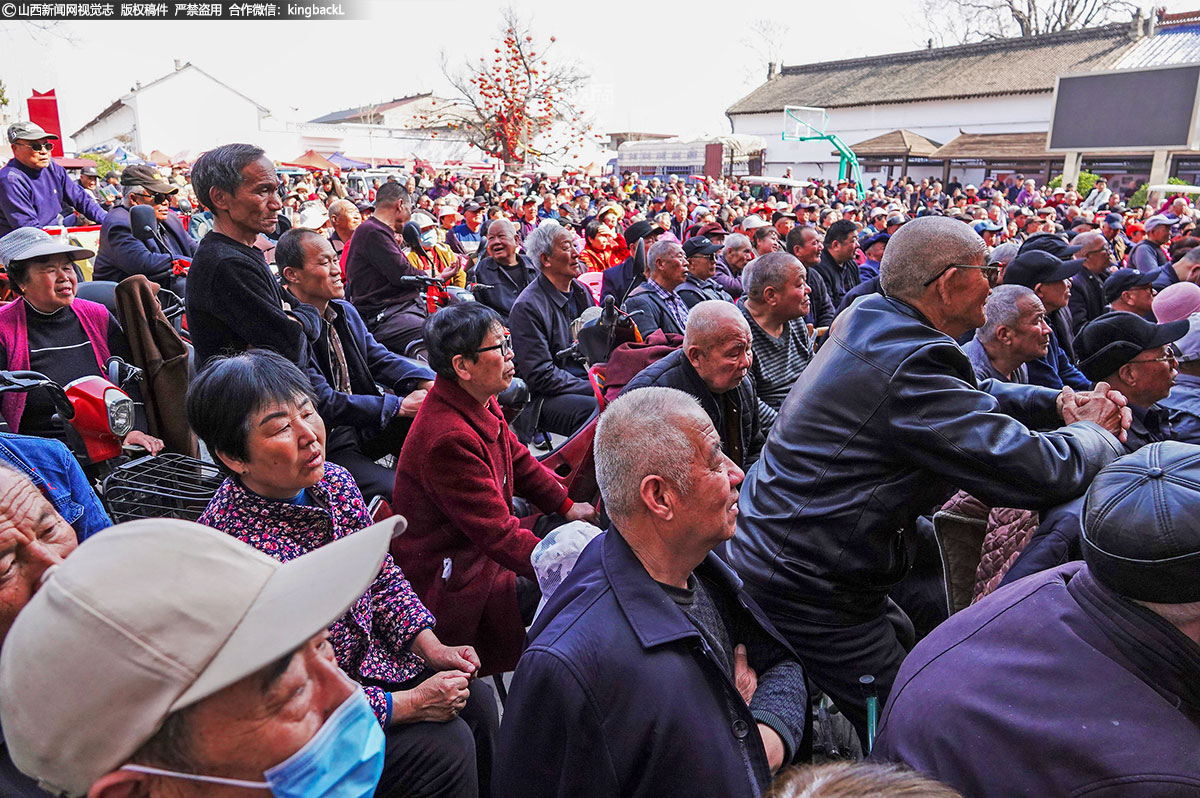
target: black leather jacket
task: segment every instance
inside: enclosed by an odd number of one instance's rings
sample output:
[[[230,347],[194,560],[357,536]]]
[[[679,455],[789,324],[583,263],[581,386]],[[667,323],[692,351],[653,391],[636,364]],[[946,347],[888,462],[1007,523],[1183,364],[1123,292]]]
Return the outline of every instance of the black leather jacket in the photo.
[[[898,300],[878,295],[866,297],[837,319],[829,338],[786,398],[758,463],[749,471],[741,490],[737,536],[730,543],[727,557],[764,608],[816,622],[859,623],[883,614],[887,594],[909,569],[916,539],[909,533],[919,515],[930,512],[960,487],[991,506],[1041,509],[1080,495],[1098,471],[1126,450],[1114,436],[1085,421],[1042,434],[1029,430],[1059,426],[1054,389],[986,381],[979,387],[969,360],[953,339],[935,329],[917,310]]]

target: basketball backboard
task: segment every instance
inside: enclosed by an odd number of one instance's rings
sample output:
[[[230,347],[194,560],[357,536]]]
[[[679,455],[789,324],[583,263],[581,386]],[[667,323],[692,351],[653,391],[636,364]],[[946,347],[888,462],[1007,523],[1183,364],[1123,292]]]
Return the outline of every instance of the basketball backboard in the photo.
[[[783,120],[782,141],[803,141],[825,137],[829,118],[824,108],[818,107],[794,106],[785,106],[783,110]]]

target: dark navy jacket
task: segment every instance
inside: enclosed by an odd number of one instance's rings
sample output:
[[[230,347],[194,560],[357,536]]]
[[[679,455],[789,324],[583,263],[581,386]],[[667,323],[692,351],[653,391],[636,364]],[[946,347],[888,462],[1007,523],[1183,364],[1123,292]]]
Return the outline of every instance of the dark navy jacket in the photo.
[[[521,293],[514,303],[509,319],[517,375],[524,379],[535,396],[553,396],[568,394],[592,395],[592,388],[584,368],[573,360],[558,357],[558,353],[570,347],[573,341],[569,325],[582,311],[595,304],[590,290],[577,280],[572,280],[569,298],[563,294],[543,275],[539,274]]]
[[[1200,377],[1180,372],[1177,377],[1168,397],[1159,401],[1159,405],[1167,410],[1172,433],[1172,439],[1187,443],[1200,444]]]
[[[662,329],[664,333],[682,335],[684,331],[669,312],[666,302],[652,287],[650,282],[646,281],[634,288],[626,299],[622,307],[626,312],[632,315],[644,340],[656,330]]]
[[[902,666],[881,721],[873,759],[902,762],[973,798],[1068,796],[1095,798],[1177,798],[1200,795],[1200,648],[1163,618],[1107,589],[1079,561],[1033,576],[999,590],[950,618],[915,647]]]
[[[1053,327],[1051,327],[1049,345],[1047,354],[1041,358],[1030,361],[1026,364],[1029,384],[1059,390],[1066,384],[1078,391],[1090,390],[1093,384],[1069,359],[1062,347]]]
[[[196,243],[184,229],[178,217],[172,212],[158,225],[171,251],[164,252],[157,242],[147,244],[133,236],[129,208],[117,206],[110,211],[101,228],[99,248],[94,267],[93,279],[119,281],[137,273],[162,284],[172,278],[172,260],[178,257],[190,258],[195,254]]]
[[[1080,495],[1101,468],[1126,451],[1116,438],[1093,423],[1078,423],[1041,435],[1030,430],[1062,425],[1055,408],[1058,392],[1038,387],[977,380],[970,359],[951,337],[937,330],[912,306],[878,294],[860,299],[840,318],[783,403],[760,459],[748,472],[741,490],[737,536],[729,543],[729,560],[763,608],[811,621],[840,624],[865,622],[883,615],[888,592],[909,570],[916,544],[914,522],[961,487],[991,506],[1041,509]]]
[[[596,538],[583,550],[572,571],[551,597],[529,632],[529,646],[515,670],[494,768],[491,793],[498,798],[657,798],[668,795],[692,798],[758,798],[770,783],[765,753],[751,713],[728,678],[699,631],[650,576],[619,533],[612,529]],[[759,673],[771,667],[792,650],[745,592],[734,573],[712,553],[696,570],[729,591],[746,614],[777,644],[768,651],[749,650],[749,664]],[[728,704],[740,705],[737,718],[731,722]]]
[[[423,364],[395,354],[374,339],[354,306],[338,299],[330,302],[338,315],[332,325],[337,331],[345,356],[350,379],[351,394],[334,390],[330,346],[329,325],[319,318],[316,308],[301,302],[285,291],[285,297],[296,317],[303,324],[307,346],[307,372],[317,396],[317,408],[328,427],[349,426],[367,435],[379,432],[396,413],[403,396],[413,390],[416,382],[435,379],[435,373]],[[383,385],[396,393],[380,393],[376,384]]]
[[[612,295],[619,306],[635,286],[644,281],[644,275],[636,273],[634,257],[631,256],[621,263],[606,269],[602,272],[601,298]]]

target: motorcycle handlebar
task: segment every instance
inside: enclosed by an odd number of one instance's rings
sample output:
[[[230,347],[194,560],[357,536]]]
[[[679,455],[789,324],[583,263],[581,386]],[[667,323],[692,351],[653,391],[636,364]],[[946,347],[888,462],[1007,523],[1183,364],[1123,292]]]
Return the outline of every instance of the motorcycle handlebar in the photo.
[[[41,386],[47,390],[59,414],[68,421],[74,418],[75,410],[62,387],[45,375],[34,371],[23,370],[19,371],[0,371],[0,393],[15,392],[27,392]]]
[[[414,275],[402,275],[399,279],[402,284],[426,286],[436,286],[441,287],[445,284],[440,279],[433,277]]]

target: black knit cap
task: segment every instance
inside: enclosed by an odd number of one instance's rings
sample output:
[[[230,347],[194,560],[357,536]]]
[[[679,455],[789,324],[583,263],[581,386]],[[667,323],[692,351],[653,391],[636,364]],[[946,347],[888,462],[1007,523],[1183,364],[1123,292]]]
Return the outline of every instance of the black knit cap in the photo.
[[[1200,518],[1194,510],[1200,500],[1200,446],[1173,441],[1149,444],[1111,463],[1098,474],[1086,493],[1082,523],[1083,557],[1094,577],[1127,599],[1166,604],[1200,602]]]

